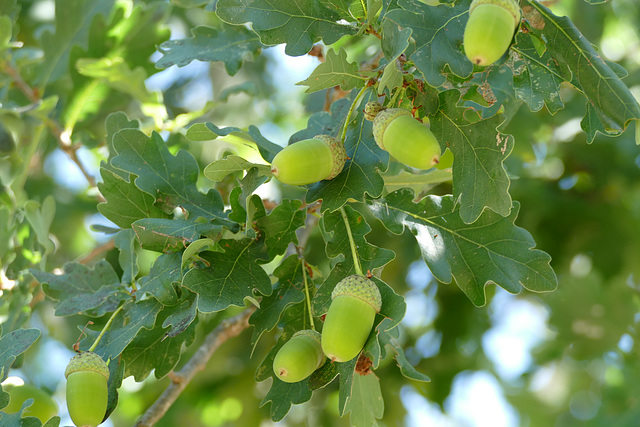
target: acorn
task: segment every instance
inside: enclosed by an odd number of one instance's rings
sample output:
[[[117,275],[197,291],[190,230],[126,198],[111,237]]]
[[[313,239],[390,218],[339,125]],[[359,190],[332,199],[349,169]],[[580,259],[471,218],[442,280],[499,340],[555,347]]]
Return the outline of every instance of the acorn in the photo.
[[[381,297],[378,287],[366,277],[359,275],[352,275],[344,279],[337,284],[332,293],[332,302],[326,315],[321,337],[322,350],[333,361],[346,362],[358,356],[365,344],[373,326],[374,320],[382,305]]]
[[[468,21],[465,28],[463,42],[465,53],[468,59],[476,65],[487,66],[492,64],[502,57],[509,47],[513,38],[514,33],[520,21],[521,15],[520,8],[515,0],[474,0],[470,5]]]
[[[95,427],[102,423],[106,413],[108,401],[108,386],[109,372],[107,364],[100,356],[92,352],[81,352],[71,359],[65,371],[65,377],[67,378],[66,393],[67,406],[71,418],[77,427]]]
[[[34,400],[31,406],[27,407],[22,414],[22,417],[36,417],[44,424],[51,418],[57,415],[59,411],[58,405],[50,394],[32,385],[27,384],[21,385],[15,385],[9,384],[3,386],[3,390],[8,392],[10,398],[9,403],[2,411],[9,413],[16,413],[21,409],[25,400],[30,399]]]
[[[271,173],[282,183],[294,185],[304,185],[313,183],[323,180],[330,180],[336,177],[342,170],[347,158],[347,154],[343,143],[334,138],[327,135],[318,135],[313,138],[299,141],[284,148],[273,157]]]
[[[320,333],[313,330],[302,330],[295,333],[290,340],[285,343],[279,350],[274,359],[273,364],[274,372],[279,379],[288,383],[293,383],[301,381],[308,377],[325,363],[326,358],[322,350]]]
[[[386,109],[373,100],[365,105],[365,118],[373,121],[373,133],[375,141],[380,148],[386,151],[398,161],[408,166],[419,169],[429,169],[438,163],[441,152],[440,146],[435,136],[427,126],[413,116],[410,111],[399,108]]]

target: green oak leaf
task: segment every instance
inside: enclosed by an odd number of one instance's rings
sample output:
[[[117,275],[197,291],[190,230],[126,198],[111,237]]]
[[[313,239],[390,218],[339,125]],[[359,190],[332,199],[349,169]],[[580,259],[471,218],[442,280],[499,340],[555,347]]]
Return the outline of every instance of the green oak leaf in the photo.
[[[420,174],[403,171],[396,175],[384,174],[383,177],[387,191],[391,192],[403,188],[410,188],[417,194],[423,193],[440,184],[452,181],[452,172],[451,167],[443,170],[435,169],[430,170],[425,173],[420,173]]]
[[[147,275],[139,279],[139,293],[143,294],[147,293],[152,296],[165,306],[171,306],[177,304],[178,298],[176,289],[180,284],[182,277],[181,267],[182,263],[181,252],[173,252],[175,253],[163,254],[157,257]]]
[[[407,359],[401,344],[397,341],[400,335],[399,328],[396,327],[392,329],[381,331],[378,335],[378,340],[382,349],[388,346],[395,353],[395,357],[398,367],[404,377],[418,381],[429,382],[430,378],[416,369]],[[385,322],[389,322],[385,318]]]
[[[71,262],[64,265],[64,274],[59,275],[45,272],[34,269],[30,270],[31,274],[42,284],[44,293],[55,301],[55,316],[67,316],[90,311],[97,316],[114,311],[122,300],[130,298],[112,266],[106,260],[100,260],[91,268],[76,262]]]
[[[117,358],[134,339],[138,333],[143,328],[149,330],[153,328],[155,323],[156,317],[163,307],[159,302],[154,299],[147,299],[133,303],[133,301],[125,303],[121,312],[116,315],[110,328],[102,337],[99,342],[94,351],[106,360]],[[97,337],[99,333],[97,330],[92,332],[87,332],[87,339],[83,340],[81,347],[84,351],[89,348]]]
[[[204,175],[209,179],[215,182],[219,182],[230,174],[243,171],[247,171],[253,168],[257,169],[259,174],[265,176],[271,176],[271,166],[266,164],[259,164],[250,162],[238,156],[230,155],[223,159],[217,160],[206,166],[204,170]]]
[[[325,213],[321,222],[321,231],[326,244],[326,253],[335,263],[328,277],[317,291],[312,303],[314,313],[319,315],[327,312],[331,302],[331,293],[338,282],[348,276],[356,274],[349,239],[349,233],[346,228],[345,223],[340,211]],[[363,273],[373,272],[390,262],[394,257],[394,253],[389,250],[380,248],[370,244],[364,237],[372,230],[360,213],[348,206],[344,208],[345,214],[350,226],[350,232],[356,245],[358,257]],[[395,293],[391,287],[377,278],[372,277],[373,282],[379,287],[383,303],[377,322],[386,317],[392,319],[389,328],[397,325],[404,316],[406,305],[403,297]]]
[[[209,141],[217,138],[232,135],[247,143],[247,145],[254,146],[258,149],[263,159],[270,163],[275,156],[282,148],[281,146],[271,142],[262,136],[258,128],[254,126],[250,126],[246,131],[236,127],[231,127],[219,128],[211,122],[197,123],[191,126],[187,131],[187,138],[193,141]]]
[[[296,85],[309,86],[305,93],[310,93],[338,86],[344,91],[348,91],[354,88],[360,88],[366,83],[367,79],[358,74],[359,67],[356,63],[349,63],[347,59],[347,54],[345,48],[340,48],[337,54],[332,48],[327,51],[325,61],[316,67],[312,73],[306,80],[296,83]]]
[[[302,269],[302,264],[297,255],[289,255],[274,271],[273,275],[279,279],[274,286],[271,294],[262,298],[260,305],[249,319],[249,324],[254,326],[251,341],[254,348],[263,333],[272,330],[278,323],[285,309],[293,304],[299,303],[305,300],[304,289],[304,281]],[[307,281],[311,286],[311,278]]]
[[[352,391],[353,379],[358,358],[354,358],[351,361],[342,363],[336,363],[339,376],[339,405],[338,410],[341,417],[347,412],[347,408]]]
[[[461,92],[455,90],[440,92],[440,108],[438,113],[431,118],[431,130],[438,140],[443,150],[448,147],[452,152],[455,159],[453,166],[453,195],[460,204],[460,216],[467,223],[475,222],[487,207],[505,217],[509,214],[511,207],[511,197],[508,191],[510,182],[503,165],[504,160],[510,153],[513,147],[513,138],[509,135],[501,134],[497,129],[505,119],[501,114],[472,123],[464,117],[465,108],[457,106]]]
[[[376,197],[382,194],[384,187],[384,182],[378,171],[386,170],[389,159],[388,153],[377,146],[374,140],[372,132],[372,123],[364,119],[364,114],[356,114],[349,123],[344,143],[349,159],[346,163],[342,172],[332,180],[319,182],[310,187],[306,196],[307,204],[322,198],[322,212],[334,211],[352,200],[362,201],[366,194]],[[320,134],[335,136],[339,135],[344,119],[353,100],[345,99],[332,103],[330,114],[326,112],[315,113],[310,117],[307,128],[293,135],[290,140],[291,143]],[[360,103],[361,110],[368,101],[378,99],[375,91],[371,89],[367,91]]]
[[[100,170],[103,181],[97,184],[98,188],[106,201],[97,205],[98,211],[108,219],[117,225],[122,228],[130,228],[132,223],[139,219],[148,218],[165,218],[168,216],[162,210],[154,205],[155,200],[153,196],[139,189],[134,183],[135,175],[131,176],[126,172],[127,178],[124,179],[111,169],[103,166]]]
[[[40,40],[44,58],[37,73],[38,86],[43,87],[49,82],[53,82],[66,75],[69,69],[69,59],[71,50],[75,45],[86,49],[94,18],[100,16],[105,19],[112,10],[115,2],[114,0],[89,1],[85,0],[69,0],[63,3],[56,3],[55,18],[55,30],[42,31]]]
[[[525,102],[531,111],[539,111],[545,104],[549,113],[554,114],[565,106],[560,96],[560,85],[569,71],[561,69],[559,64],[553,58],[547,49],[541,56],[538,52],[534,43],[535,37],[519,32],[515,36],[516,43],[511,48],[517,54],[511,65],[514,74],[513,83],[516,98]]]
[[[221,196],[216,190],[212,189],[206,194],[200,192],[197,188],[196,183],[199,173],[199,168],[196,160],[191,154],[184,150],[180,150],[175,156],[170,153],[160,135],[154,132],[151,137],[147,137],[143,132],[135,129],[124,129],[115,134],[113,139],[115,148],[118,153],[112,160],[112,166],[127,171],[136,175],[135,183],[137,187],[146,192],[155,196],[157,204],[162,204],[165,211],[170,211],[179,206],[189,212],[193,219],[200,218],[225,220],[224,205]]]
[[[382,418],[384,411],[384,403],[381,391],[380,380],[373,372],[364,375],[357,373],[353,374],[353,379],[350,397],[345,408],[345,413],[351,412],[350,418],[351,424],[355,427],[362,427],[377,426],[376,420]]]
[[[121,279],[122,283],[129,285],[133,282],[138,273],[139,270],[137,262],[137,254],[135,251],[135,232],[131,229],[124,229],[116,233],[114,240],[115,245],[118,249],[120,253],[118,258],[120,267],[122,268],[123,272]]]
[[[131,225],[142,248],[158,252],[172,252],[181,250],[185,248],[191,243],[197,240],[202,236],[213,238],[219,237],[222,233],[223,225],[215,222],[202,223],[189,220],[166,219],[160,218],[145,218],[136,221]]]
[[[168,317],[173,313],[173,309],[169,308],[163,310],[158,314],[154,327],[150,329],[141,329],[132,341],[121,354],[121,359],[125,365],[125,377],[132,375],[137,382],[144,380],[153,371],[156,378],[161,379],[174,369],[180,360],[182,348],[190,345],[194,340],[197,321],[192,322],[184,332],[174,337],[168,337],[166,328],[162,326]]]
[[[460,209],[452,196],[428,196],[417,203],[413,203],[413,193],[408,190],[399,190],[381,199],[369,201],[369,206],[372,212],[392,233],[401,234],[406,226],[415,235],[424,260],[437,280],[444,283],[450,283],[454,280],[475,306],[482,306],[486,303],[485,286],[492,282],[512,293],[519,293],[523,287],[535,293],[556,290],[557,278],[550,264],[551,257],[541,250],[533,249],[535,243],[529,232],[514,225],[519,211],[519,204],[515,202],[508,218],[487,210],[472,224],[465,223],[460,216]]]
[[[156,68],[166,68],[173,65],[180,67],[186,66],[194,60],[210,62],[223,61],[229,75],[235,75],[239,70],[244,62],[252,59],[263,46],[257,34],[242,26],[224,25],[221,30],[205,26],[198,26],[191,30],[193,37],[179,40],[170,40],[161,44],[157,50],[164,55],[156,63]]]
[[[473,65],[466,57],[462,48],[463,34],[467,19],[470,0],[463,0],[456,2],[453,6],[442,4],[435,6],[430,6],[417,0],[399,0],[398,4],[402,9],[389,10],[385,15],[385,19],[390,21],[403,28],[408,28],[412,30],[411,36],[415,39],[416,49],[409,57],[431,86],[438,87],[445,83],[448,70],[459,76],[464,77],[470,75],[473,70]]]
[[[296,230],[305,225],[306,213],[304,209],[299,209],[302,205],[302,201],[296,200],[284,200],[268,215],[262,217],[256,221],[256,226],[264,232],[265,236],[265,240],[270,258],[283,254],[286,250],[290,243],[298,244],[298,240],[296,234]]]
[[[314,0],[293,0],[287,1],[261,0],[218,0],[216,8],[217,17],[228,23],[238,25],[251,22],[253,31],[259,34],[262,43],[266,45],[274,45],[286,43],[285,54],[292,56],[299,56],[308,53],[316,42],[322,39],[326,45],[333,44],[345,35],[357,33],[357,27],[340,23],[342,16],[333,10]]]
[[[523,10],[528,7],[528,14],[536,16],[537,21],[530,31],[547,41],[546,48],[552,58],[558,63],[566,63],[564,78],[581,91],[587,98],[587,114],[581,124],[588,137],[588,143],[592,142],[597,131],[607,135],[617,135],[623,132],[632,120],[636,121],[640,120],[640,105],[628,88],[616,73],[601,57],[595,50],[589,41],[585,39],[569,18],[556,16],[549,9],[537,2],[525,0]]]
[[[37,329],[18,329],[3,335],[0,339],[0,381],[4,381],[8,376],[9,370],[15,359],[27,350],[40,336],[41,332]]]
[[[270,279],[261,266],[256,263],[256,259],[262,257],[261,249],[250,238],[241,240],[220,240],[220,246],[225,252],[202,252],[200,255],[209,266],[205,268],[194,268],[188,271],[183,278],[182,285],[198,294],[198,310],[207,313],[223,310],[230,306],[244,306],[244,298],[253,296],[253,288],[257,289],[262,295],[270,295],[272,291]]]
[[[197,295],[184,289],[183,293],[180,301],[178,305],[170,309],[171,313],[164,321],[161,327],[165,328],[171,326],[171,328],[166,333],[166,337],[174,337],[185,331],[197,318]]]

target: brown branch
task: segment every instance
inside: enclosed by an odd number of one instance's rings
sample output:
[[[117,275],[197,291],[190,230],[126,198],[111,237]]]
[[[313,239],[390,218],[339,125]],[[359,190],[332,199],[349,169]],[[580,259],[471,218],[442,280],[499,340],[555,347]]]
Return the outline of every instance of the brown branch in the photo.
[[[101,255],[106,252],[107,252],[115,247],[115,241],[112,239],[96,247],[88,254],[77,261],[82,264],[88,264]]]
[[[190,360],[180,370],[169,375],[172,381],[162,394],[147,410],[134,426],[137,427],[148,427],[152,426],[160,420],[198,372],[204,369],[208,361],[216,350],[227,340],[238,335],[249,326],[248,320],[255,308],[250,308],[232,318],[225,320],[208,335],[203,343]]]
[[[92,188],[96,186],[95,178],[89,174],[82,163],[77,156],[76,152],[79,148],[79,144],[73,144],[70,139],[70,135],[62,129],[62,127],[55,121],[51,119],[43,120],[56,139],[62,151],[66,153],[71,160],[76,164],[87,181]],[[11,78],[20,91],[32,102],[35,104],[42,102],[36,89],[32,88],[22,77],[17,69],[13,67],[7,60],[0,63],[0,69]],[[98,199],[103,202],[106,200],[98,193]]]

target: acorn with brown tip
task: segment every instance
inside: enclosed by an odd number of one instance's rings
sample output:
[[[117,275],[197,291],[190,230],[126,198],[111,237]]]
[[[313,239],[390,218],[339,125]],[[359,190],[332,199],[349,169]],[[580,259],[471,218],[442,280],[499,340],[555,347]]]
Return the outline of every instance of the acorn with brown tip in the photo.
[[[274,372],[279,379],[288,383],[293,383],[301,381],[308,377],[325,363],[326,359],[321,346],[321,336],[317,331],[308,329],[296,332],[279,350],[274,358],[273,365]]]
[[[481,66],[487,66],[492,64],[502,57],[509,47],[513,38],[514,33],[520,21],[521,15],[520,8],[515,0],[475,0],[470,4],[469,17],[464,32],[463,43],[466,56],[473,64]]]

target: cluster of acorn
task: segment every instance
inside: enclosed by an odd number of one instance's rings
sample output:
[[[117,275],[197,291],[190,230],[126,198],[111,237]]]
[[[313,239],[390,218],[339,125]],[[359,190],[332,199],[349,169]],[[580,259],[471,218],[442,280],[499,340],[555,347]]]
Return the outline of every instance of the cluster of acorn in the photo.
[[[441,152],[437,139],[425,124],[412,116],[410,111],[399,108],[387,109],[376,102],[369,102],[365,107],[364,113],[366,119],[373,121],[373,134],[377,145],[402,163],[418,169],[428,169],[438,163]],[[335,178],[342,170],[348,157],[344,145],[336,139],[327,135],[318,135],[313,138],[297,142],[286,147],[275,156],[272,162],[272,173],[281,182],[293,185],[304,185]]]
[[[296,332],[278,351],[273,362],[273,370],[277,377],[284,382],[292,383],[304,380],[323,365],[328,357],[331,361],[346,362],[355,358],[362,350],[372,329],[376,314],[380,311],[382,303],[381,297],[378,287],[366,277],[359,275],[353,275],[344,279],[337,284],[332,293],[332,301],[325,318],[322,334],[312,330],[304,330]]]

